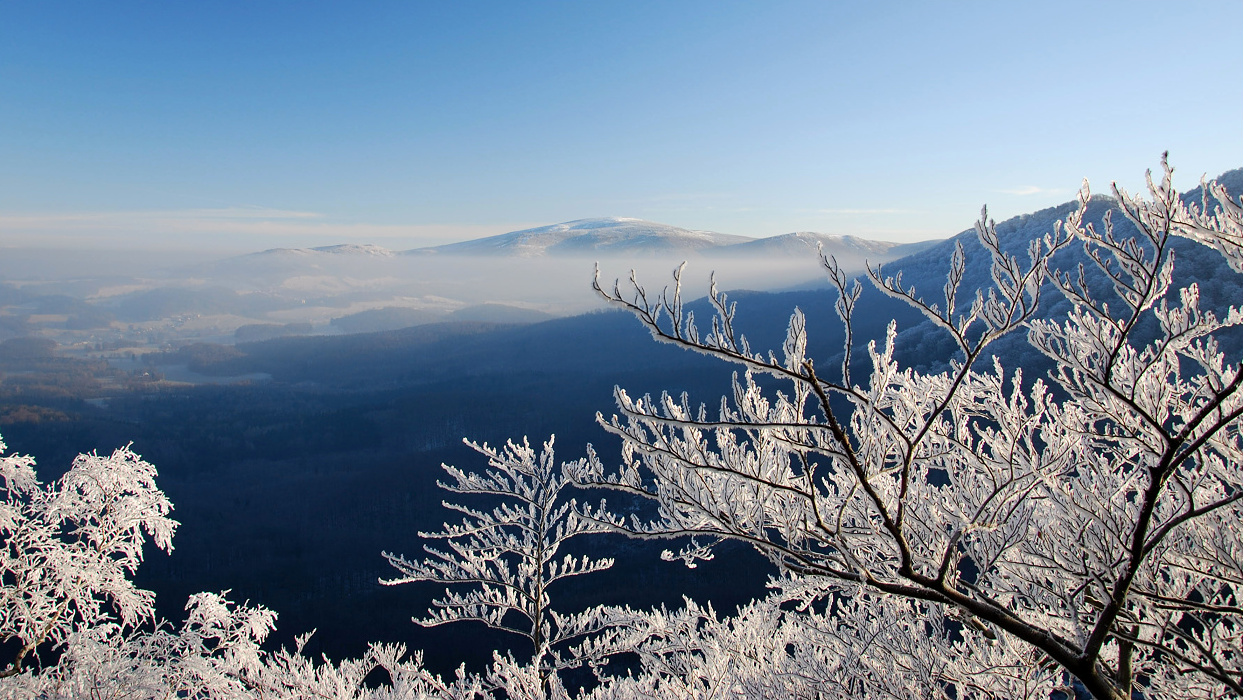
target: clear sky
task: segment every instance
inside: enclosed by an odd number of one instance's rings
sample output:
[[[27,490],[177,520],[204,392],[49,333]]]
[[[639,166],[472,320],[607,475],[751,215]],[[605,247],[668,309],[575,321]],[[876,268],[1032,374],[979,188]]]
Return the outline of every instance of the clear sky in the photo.
[[[1242,164],[1244,144],[1241,2],[828,2],[235,2],[0,2],[0,246],[255,248],[368,242],[402,250],[585,217],[626,216],[755,237],[807,230],[903,241],[948,236],[969,227],[984,203],[1001,219],[1069,200],[1085,176],[1103,193],[1113,179],[1134,190],[1167,149],[1183,187]]]

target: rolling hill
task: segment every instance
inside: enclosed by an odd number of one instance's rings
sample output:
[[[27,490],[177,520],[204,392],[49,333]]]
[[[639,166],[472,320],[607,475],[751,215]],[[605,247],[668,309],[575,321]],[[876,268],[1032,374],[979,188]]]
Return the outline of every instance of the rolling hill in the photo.
[[[605,217],[578,220],[507,233],[495,236],[428,248],[414,249],[406,253],[414,255],[440,254],[448,255],[537,257],[546,255],[585,257],[605,255],[635,255],[644,256],[693,253],[751,240],[745,237],[706,231],[696,231],[634,218]]]

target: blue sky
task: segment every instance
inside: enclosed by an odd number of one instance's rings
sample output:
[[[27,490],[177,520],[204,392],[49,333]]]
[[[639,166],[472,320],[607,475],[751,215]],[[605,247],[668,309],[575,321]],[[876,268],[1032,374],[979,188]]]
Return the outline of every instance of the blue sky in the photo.
[[[970,226],[984,203],[999,219],[1069,200],[1085,176],[1103,193],[1113,179],[1134,190],[1167,149],[1184,187],[1242,164],[1244,145],[1242,6],[1240,2],[742,2],[31,3],[0,0],[0,246],[148,247],[239,250],[359,241],[406,249],[592,216],[629,216],[753,237],[808,230],[904,241],[949,236]]]

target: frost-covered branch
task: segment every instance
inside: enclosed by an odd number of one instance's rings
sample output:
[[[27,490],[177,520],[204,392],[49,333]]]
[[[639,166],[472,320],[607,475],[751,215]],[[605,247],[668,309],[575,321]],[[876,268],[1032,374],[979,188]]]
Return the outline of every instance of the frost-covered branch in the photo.
[[[819,377],[806,353],[805,318],[795,311],[781,358],[752,351],[733,326],[734,308],[713,284],[709,296],[717,317],[703,338],[681,302],[681,275],[654,300],[633,277],[630,292],[596,290],[613,303],[633,312],[657,339],[739,364],[744,371],[715,415],[669,396],[636,398],[616,389],[619,414],[601,423],[624,441],[620,468],[610,469],[592,452],[575,475],[584,483],[645,495],[658,505],[658,520],[623,519],[603,509],[581,509],[603,526],[644,538],[698,536],[679,555],[689,562],[711,556],[711,542],[732,539],[750,543],[787,570],[831,582],[829,596],[895,596],[925,607],[924,625],[981,626],[996,638],[1077,678],[1097,697],[1238,695],[1240,671],[1241,370],[1218,346],[1222,333],[1240,333],[1241,311],[1202,309],[1197,285],[1178,286],[1171,243],[1174,236],[1194,238],[1218,250],[1239,271],[1240,209],[1214,182],[1203,187],[1219,208],[1185,206],[1166,175],[1144,198],[1116,191],[1119,208],[1137,234],[1124,236],[1107,215],[1100,228],[1082,221],[1091,197],[1085,184],[1078,207],[1051,234],[1030,243],[1025,265],[1007,252],[993,222],[983,215],[976,236],[991,258],[991,284],[963,308],[966,251],[956,248],[939,303],[927,303],[897,276],[868,275],[878,289],[911,305],[950,336],[959,350],[946,373],[924,374],[900,366],[894,355],[895,331],[867,348],[873,371],[864,385],[850,379],[851,324],[858,290],[824,257],[849,345],[839,382]],[[1020,328],[1055,368],[1034,382],[990,359],[992,344]],[[1074,239],[1083,242],[1085,262],[1070,274],[1057,270],[1053,258]],[[1071,305],[1060,317],[1049,317],[1041,298],[1047,278]],[[990,684],[953,670],[949,664],[941,673],[961,693]],[[782,393],[763,392],[752,373],[763,373],[790,382]],[[1040,680],[1046,694],[1065,677],[1054,672]]]
[[[439,486],[457,494],[499,496],[506,501],[487,512],[448,502],[443,505],[467,515],[460,524],[446,524],[440,533],[420,533],[424,537],[445,540],[447,549],[425,546],[426,558],[414,561],[398,554],[383,553],[402,576],[381,582],[388,585],[425,581],[449,584],[466,590],[451,589],[433,603],[433,610],[426,618],[414,620],[420,624],[433,625],[470,620],[527,637],[531,644],[534,665],[539,666],[546,677],[559,662],[556,650],[569,640],[596,631],[600,626],[594,615],[564,616],[552,611],[548,586],[564,578],[605,570],[613,565],[613,558],[576,557],[560,553],[565,542],[579,535],[604,531],[601,526],[576,514],[576,501],[562,498],[562,490],[570,483],[555,459],[551,437],[538,455],[525,439],[521,444],[510,442],[500,449],[467,441],[468,445],[489,459],[489,469],[483,474],[466,472],[445,464],[444,468],[454,481]]]
[[[151,537],[158,548],[170,551],[177,522],[167,517],[173,506],[155,484],[156,469],[125,446],[105,457],[94,453],[77,456],[68,472],[45,488],[35,476],[33,458],[18,455],[0,456],[0,478],[3,482],[3,500],[0,504],[0,583],[0,638],[18,643],[15,655],[0,672],[0,677],[18,674],[40,646],[60,644],[80,626],[101,625],[115,620],[128,629],[153,618],[153,593],[137,588],[130,579],[142,559],[144,536]]]

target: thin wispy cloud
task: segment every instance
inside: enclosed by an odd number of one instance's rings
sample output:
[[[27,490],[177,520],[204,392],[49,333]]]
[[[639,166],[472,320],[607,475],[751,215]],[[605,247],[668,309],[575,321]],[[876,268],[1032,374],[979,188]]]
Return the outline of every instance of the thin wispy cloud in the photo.
[[[1033,185],[1026,185],[1017,187],[999,190],[1001,193],[1020,196],[1025,196],[1039,194],[1058,194],[1062,189],[1054,188],[1044,188]]]
[[[737,204],[740,197],[737,193],[723,192],[668,192],[636,197],[619,197],[603,198],[591,203],[603,210],[662,211],[694,211],[698,210],[713,211],[751,211],[754,207]]]
[[[154,240],[189,244],[198,241],[206,242],[226,236],[238,243],[253,239],[258,247],[271,244],[300,246],[328,242],[381,243],[389,245],[415,247],[488,236],[528,227],[528,222],[493,224],[380,224],[334,220],[322,213],[255,207],[228,207],[210,209],[62,212],[0,212],[0,229],[7,244],[25,246],[83,244],[115,245],[127,243],[142,245]]]
[[[170,214],[188,218],[223,219],[243,219],[262,220],[277,219],[281,220],[290,219],[296,219],[300,220],[325,218],[323,214],[316,212],[294,211],[257,207],[228,207],[226,208],[200,209],[190,209],[167,212],[134,212],[140,216],[147,215],[160,216]]]
[[[107,227],[124,226],[157,222],[166,223],[227,220],[234,221],[307,220],[323,219],[323,215],[315,212],[292,211],[258,207],[228,207],[199,209],[165,210],[59,212],[0,212],[0,228],[32,228],[39,229],[60,227],[103,226]]]
[[[826,215],[872,215],[897,214],[910,213],[906,210],[901,209],[879,208],[821,208],[806,210],[811,213]]]
[[[738,196],[737,194],[726,192],[671,192],[669,193],[659,194],[627,200],[618,200],[624,202],[652,203],[675,202],[691,202],[708,200],[717,201]]]

